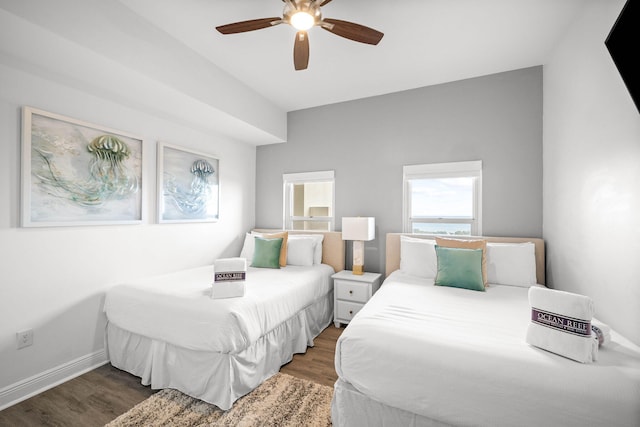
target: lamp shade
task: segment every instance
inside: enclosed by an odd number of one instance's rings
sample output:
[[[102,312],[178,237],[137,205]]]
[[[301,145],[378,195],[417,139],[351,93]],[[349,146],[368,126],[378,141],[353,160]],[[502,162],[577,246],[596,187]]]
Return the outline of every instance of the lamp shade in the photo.
[[[342,217],[342,240],[365,241],[369,241],[375,238],[375,217]]]

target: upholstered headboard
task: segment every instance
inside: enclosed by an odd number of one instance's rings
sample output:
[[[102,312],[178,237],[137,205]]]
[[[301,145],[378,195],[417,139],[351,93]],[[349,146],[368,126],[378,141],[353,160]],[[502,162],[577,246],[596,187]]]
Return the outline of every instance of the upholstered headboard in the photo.
[[[324,234],[322,253],[322,263],[332,266],[336,272],[344,270],[345,266],[345,242],[343,241],[341,232],[301,230],[287,230],[289,234]],[[284,230],[266,229],[255,229],[254,231],[262,233],[272,233],[281,232]]]
[[[488,242],[505,243],[516,243],[533,242],[535,246],[536,270],[537,282],[540,284],[546,284],[545,275],[545,253],[544,240],[539,238],[502,237],[485,237],[471,236],[467,237],[461,236],[457,236],[454,238],[465,239],[484,239]],[[394,271],[400,269],[400,236],[405,235],[417,238],[433,239],[434,236],[404,233],[387,233],[386,248],[386,274],[387,276]]]

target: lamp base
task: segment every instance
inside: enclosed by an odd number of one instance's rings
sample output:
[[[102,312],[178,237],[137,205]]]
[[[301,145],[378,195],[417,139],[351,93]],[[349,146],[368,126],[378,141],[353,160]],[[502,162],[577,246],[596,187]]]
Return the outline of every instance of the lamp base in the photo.
[[[353,256],[352,271],[354,275],[363,275],[364,271],[364,241],[353,241]]]

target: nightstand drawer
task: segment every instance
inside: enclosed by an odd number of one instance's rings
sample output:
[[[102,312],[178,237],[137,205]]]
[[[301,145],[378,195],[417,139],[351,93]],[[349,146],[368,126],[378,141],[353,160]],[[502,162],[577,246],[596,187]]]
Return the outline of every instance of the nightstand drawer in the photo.
[[[336,311],[336,318],[347,321],[350,321],[355,315],[364,305],[362,304],[355,303],[343,301],[338,301],[335,309]]]
[[[367,283],[361,283],[352,281],[336,279],[334,283],[334,288],[336,291],[337,299],[364,303],[367,302],[370,296],[369,292],[370,285]]]

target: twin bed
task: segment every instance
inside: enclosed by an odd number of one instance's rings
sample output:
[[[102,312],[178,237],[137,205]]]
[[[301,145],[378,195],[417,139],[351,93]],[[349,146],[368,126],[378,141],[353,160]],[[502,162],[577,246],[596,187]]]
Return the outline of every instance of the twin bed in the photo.
[[[525,336],[531,312],[527,297],[528,287],[545,285],[544,243],[541,239],[487,238],[487,266],[489,286],[482,292],[445,286],[434,286],[432,259],[425,261],[424,253],[415,253],[419,237],[391,233],[387,235],[386,281],[368,303],[361,309],[341,335],[336,346],[335,365],[338,375],[331,407],[334,426],[442,426],[446,425],[529,426],[640,425],[640,349],[613,331],[611,341],[601,348],[596,363],[582,364],[528,345]],[[307,266],[289,265],[280,269],[248,269],[245,296],[224,300],[211,299],[212,265],[115,286],[108,292],[106,301],[108,354],[113,365],[137,376],[153,388],[174,388],[225,409],[272,375],[296,353],[303,352],[333,319],[333,290],[331,274],[344,269],[344,243],[339,232],[322,233],[322,262]]]
[[[313,339],[333,321],[333,287],[331,274],[344,269],[344,243],[339,232],[312,233],[321,239],[321,245],[315,248],[312,263],[301,262],[278,269],[249,267],[246,276],[244,297],[212,300],[213,266],[207,266],[149,278],[116,286],[107,293],[104,309],[108,320],[106,333],[108,354],[112,365],[141,378],[142,383],[155,389],[172,388],[215,405],[225,410],[230,408],[235,400],[249,392],[275,373],[297,353],[302,353],[313,344]],[[290,236],[309,233],[288,232]]]
[[[600,349],[598,361],[592,364],[582,364],[528,345],[525,338],[531,311],[527,296],[529,286],[544,285],[544,244],[540,239],[484,238],[500,251],[520,251],[529,242],[533,242],[532,259],[527,264],[520,255],[502,257],[503,265],[489,277],[509,284],[492,283],[482,292],[444,286],[434,286],[434,280],[414,275],[421,271],[401,261],[402,251],[401,234],[387,234],[387,278],[379,290],[354,318],[338,340],[335,357],[336,368],[339,378],[335,385],[332,409],[334,426],[440,426],[444,425],[529,426],[640,426],[640,349],[612,331],[612,341]],[[487,269],[495,268],[494,263],[488,262]],[[533,274],[535,282],[525,279]]]

